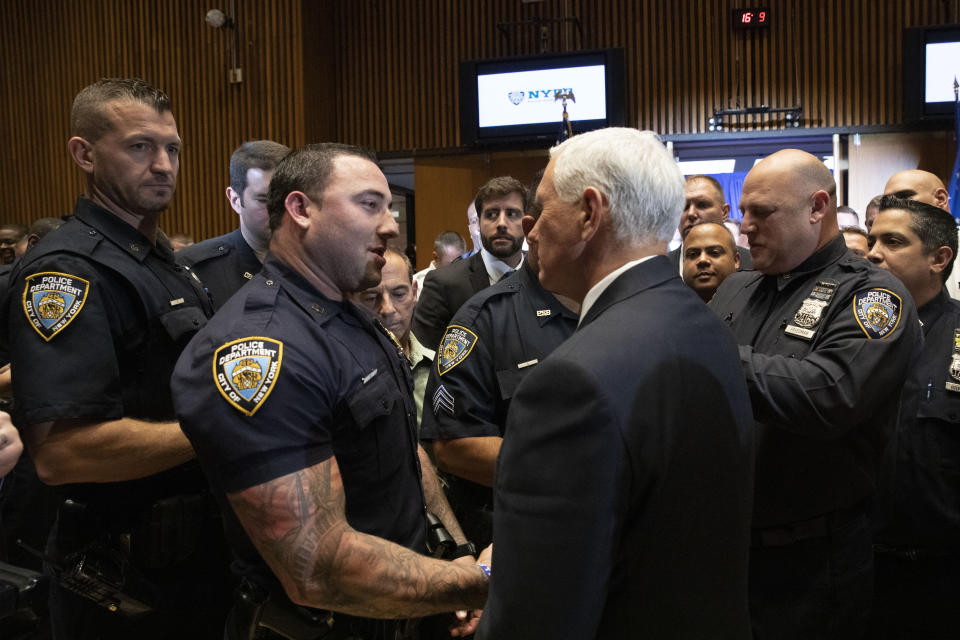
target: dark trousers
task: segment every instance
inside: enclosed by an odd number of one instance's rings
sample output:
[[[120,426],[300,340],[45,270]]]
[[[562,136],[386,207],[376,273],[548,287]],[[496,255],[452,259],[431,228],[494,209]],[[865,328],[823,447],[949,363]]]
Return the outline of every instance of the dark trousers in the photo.
[[[230,575],[226,549],[220,536],[213,535],[209,543],[183,561],[161,569],[140,569],[143,578],[151,584],[156,598],[155,611],[135,617],[114,613],[73,592],[52,583],[49,603],[51,624],[54,640],[198,640],[218,639],[223,636],[224,621],[231,602],[234,581]],[[57,558],[76,550],[60,543],[62,537],[59,520],[54,525],[47,547],[49,557]],[[44,571],[53,574],[51,567],[46,566]]]
[[[758,640],[858,640],[864,636],[872,597],[873,575],[873,558],[870,525],[865,509],[839,517],[825,517],[825,535],[796,541],[791,544],[755,545],[751,550],[749,574],[750,610],[754,637]]]
[[[935,640],[960,638],[960,558],[930,557],[913,559],[903,555],[886,554],[878,553],[875,557],[876,572],[874,604],[871,614],[869,638],[877,640]]]

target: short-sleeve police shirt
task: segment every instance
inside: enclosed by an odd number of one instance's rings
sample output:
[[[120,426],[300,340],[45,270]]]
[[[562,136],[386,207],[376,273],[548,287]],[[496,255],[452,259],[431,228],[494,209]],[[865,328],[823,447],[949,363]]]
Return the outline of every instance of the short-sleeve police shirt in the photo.
[[[177,365],[172,384],[177,414],[219,499],[224,502],[226,493],[237,492],[313,466],[335,456],[344,482],[347,521],[355,528],[423,552],[425,529],[425,510],[416,445],[415,409],[411,398],[409,368],[398,346],[389,339],[385,331],[351,303],[328,300],[297,273],[273,257],[268,257],[262,272],[228,301],[185,351]],[[241,557],[256,564],[258,557],[246,537],[236,537],[237,527],[231,538]],[[225,508],[227,518],[238,525],[230,507]]]
[[[155,246],[134,228],[83,197],[77,203],[75,215],[28,252],[13,275],[11,289],[6,304],[12,366],[17,373],[13,378],[16,422],[23,426],[62,419],[109,420],[126,417],[152,421],[169,421],[175,418],[168,384],[178,354],[212,312],[205,292],[190,272],[174,262],[171,248],[160,240]],[[89,485],[93,494],[100,494],[106,487]],[[157,488],[161,493],[177,492],[177,487]]]
[[[435,357],[426,388],[420,438],[426,441],[503,435],[507,411],[514,391],[526,374],[574,332],[578,318],[539,284],[536,274],[525,265],[513,275],[475,295],[457,313],[448,326]]]

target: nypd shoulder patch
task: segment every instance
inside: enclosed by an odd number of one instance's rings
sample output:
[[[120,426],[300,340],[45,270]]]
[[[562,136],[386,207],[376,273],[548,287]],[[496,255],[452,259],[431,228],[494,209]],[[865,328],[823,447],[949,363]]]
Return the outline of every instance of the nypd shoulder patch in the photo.
[[[213,360],[213,376],[220,392],[226,400],[243,414],[251,416],[261,407],[274,388],[279,375],[282,359],[283,343],[269,338],[252,336],[228,342],[216,350]]]
[[[857,322],[869,339],[883,339],[888,337],[896,330],[901,316],[902,300],[898,295],[886,289],[875,288],[862,291],[855,294],[853,302],[853,309]]]
[[[56,272],[40,272],[27,277],[22,298],[23,311],[31,325],[44,340],[48,342],[71,323],[80,314],[90,290],[90,284],[87,280],[68,274]]]
[[[441,341],[437,359],[437,367],[439,375],[443,375],[465,360],[472,350],[477,340],[477,335],[467,328],[457,325],[450,325]]]

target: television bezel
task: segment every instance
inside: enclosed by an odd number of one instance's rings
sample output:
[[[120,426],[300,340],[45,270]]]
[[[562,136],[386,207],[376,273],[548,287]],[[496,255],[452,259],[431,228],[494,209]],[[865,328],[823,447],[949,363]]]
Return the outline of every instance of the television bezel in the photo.
[[[611,48],[567,53],[558,53],[504,58],[463,61],[460,65],[460,128],[461,144],[465,146],[501,146],[536,143],[553,144],[560,133],[560,121],[552,122],[480,128],[477,85],[477,75],[604,64],[606,104],[606,118],[573,122],[574,133],[578,133],[611,126],[624,126],[625,118],[624,63],[623,48]]]
[[[903,69],[904,112],[906,121],[941,120],[953,119],[954,114],[954,101],[930,103],[925,102],[926,74],[926,45],[931,43],[960,41],[960,24],[910,27],[904,30]],[[917,73],[918,68],[921,72]]]

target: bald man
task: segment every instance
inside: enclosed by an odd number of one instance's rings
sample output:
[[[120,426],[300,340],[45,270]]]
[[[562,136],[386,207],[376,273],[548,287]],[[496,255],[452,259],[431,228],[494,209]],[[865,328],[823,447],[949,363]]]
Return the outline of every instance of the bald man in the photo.
[[[731,274],[738,270],[740,263],[740,255],[729,231],[723,224],[703,221],[693,226],[684,239],[682,246],[683,257],[682,266],[682,279],[705,302],[709,302],[722,282]]]
[[[726,201],[722,186],[716,179],[711,176],[699,174],[687,177],[685,184],[685,196],[684,209],[678,227],[681,239],[685,239],[692,227],[702,222],[713,222],[723,225],[728,219],[729,205]],[[667,254],[670,260],[683,276],[683,261],[681,257],[682,245]],[[742,247],[736,247],[736,251],[740,255],[738,269],[749,269],[751,265],[750,255],[749,251]]]
[[[895,277],[848,251],[836,221],[836,186],[829,171],[816,157],[799,150],[781,150],[758,163],[746,177],[740,202],[755,272],[734,273],[722,283],[710,305],[734,332],[751,398],[757,443],[749,585],[754,638],[761,639],[845,639],[863,637],[872,593],[872,546],[868,507],[873,494],[885,436],[897,418],[900,388],[922,344],[916,309],[907,289]]]
[[[894,195],[902,199],[914,200],[935,206],[945,211],[950,212],[948,191],[939,177],[932,173],[918,169],[901,171],[896,173],[888,179],[884,191],[884,195]],[[946,288],[951,297],[955,299],[960,299],[960,274],[954,272],[946,279]],[[957,235],[960,237],[960,228]]]
[[[921,170],[916,169],[900,171],[896,173],[888,179],[884,191],[884,195],[894,195],[902,199],[916,200],[927,203],[949,212],[948,193],[943,183],[935,174]]]

